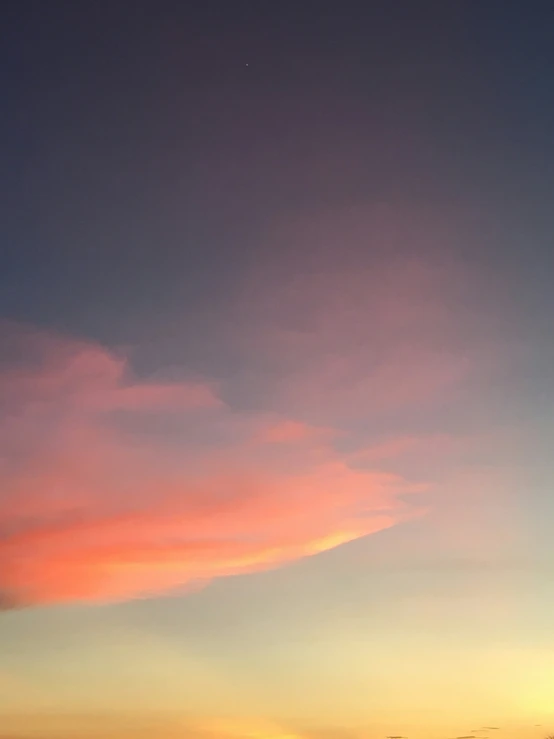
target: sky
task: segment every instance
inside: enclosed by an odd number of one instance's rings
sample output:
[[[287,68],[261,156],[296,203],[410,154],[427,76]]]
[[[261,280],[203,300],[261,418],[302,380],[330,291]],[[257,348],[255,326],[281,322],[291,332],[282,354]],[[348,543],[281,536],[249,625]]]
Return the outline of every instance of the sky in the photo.
[[[224,2],[7,0],[1,25],[0,514],[0,739],[542,739],[554,731],[554,465],[551,452],[554,411],[553,271],[554,111],[552,92],[554,7],[540,2]]]

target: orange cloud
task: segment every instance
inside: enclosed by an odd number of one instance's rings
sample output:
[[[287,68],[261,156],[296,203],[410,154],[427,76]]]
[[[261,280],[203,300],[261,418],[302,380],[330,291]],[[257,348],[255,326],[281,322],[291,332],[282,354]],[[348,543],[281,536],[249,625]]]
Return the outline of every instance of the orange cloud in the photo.
[[[14,605],[117,600],[195,587],[213,578],[266,569],[325,550],[392,525],[411,513],[402,496],[417,489],[399,476],[352,468],[334,446],[328,429],[319,430],[289,418],[276,423],[267,421],[262,412],[253,424],[221,402],[208,382],[150,383],[133,377],[126,359],[97,345],[6,327],[16,360],[0,368],[0,586],[4,606]],[[265,428],[265,436],[252,429]]]

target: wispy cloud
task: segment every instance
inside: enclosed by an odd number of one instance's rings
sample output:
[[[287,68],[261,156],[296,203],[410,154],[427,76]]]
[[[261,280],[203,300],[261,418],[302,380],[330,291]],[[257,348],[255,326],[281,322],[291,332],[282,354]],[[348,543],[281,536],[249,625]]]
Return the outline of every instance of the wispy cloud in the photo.
[[[443,226],[422,222],[407,212],[378,212],[370,207],[315,215],[286,225],[260,268],[245,280],[243,319],[248,328],[243,337],[260,372],[268,381],[261,391],[268,393],[267,401],[325,423],[325,419],[373,419],[384,415],[451,401],[463,382],[472,377],[488,350],[483,322],[478,327],[469,308],[472,283],[461,264],[448,256],[447,238]]]
[[[333,445],[329,429],[318,429],[293,419],[274,419],[261,413],[254,418],[229,409],[218,398],[211,384],[199,382],[151,383],[134,378],[125,359],[97,345],[24,331],[19,338],[12,326],[10,339],[18,344],[18,365],[5,363],[0,375],[0,437],[3,453],[0,463],[0,588],[5,605],[120,599],[196,586],[217,577],[265,569],[325,550],[392,525],[409,514],[402,496],[418,488],[398,476],[351,467]]]

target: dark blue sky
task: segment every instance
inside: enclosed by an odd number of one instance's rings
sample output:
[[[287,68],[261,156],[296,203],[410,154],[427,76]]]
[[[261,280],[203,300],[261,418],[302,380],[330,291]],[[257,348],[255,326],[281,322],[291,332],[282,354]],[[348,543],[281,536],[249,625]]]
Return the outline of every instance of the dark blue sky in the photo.
[[[339,11],[337,3],[105,3],[37,2],[6,2],[2,22],[2,260],[0,314],[123,343],[160,332],[183,302],[200,317],[223,309],[240,271],[263,257],[260,237],[274,221],[298,211],[380,201],[473,212],[471,228],[488,236],[472,256],[518,280],[522,299],[546,313],[551,307],[547,274],[551,264],[554,106],[552,99],[554,11],[549,3],[486,2],[350,3]]]

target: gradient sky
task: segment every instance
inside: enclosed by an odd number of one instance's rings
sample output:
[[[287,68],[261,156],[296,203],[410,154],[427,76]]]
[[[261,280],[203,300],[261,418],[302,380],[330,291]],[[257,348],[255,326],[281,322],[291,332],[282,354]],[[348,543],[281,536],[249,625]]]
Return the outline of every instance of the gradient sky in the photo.
[[[554,435],[554,208],[554,7],[540,2],[178,2],[6,1],[2,17],[0,362],[0,739],[400,739],[539,739],[554,731],[554,469],[551,446]]]

